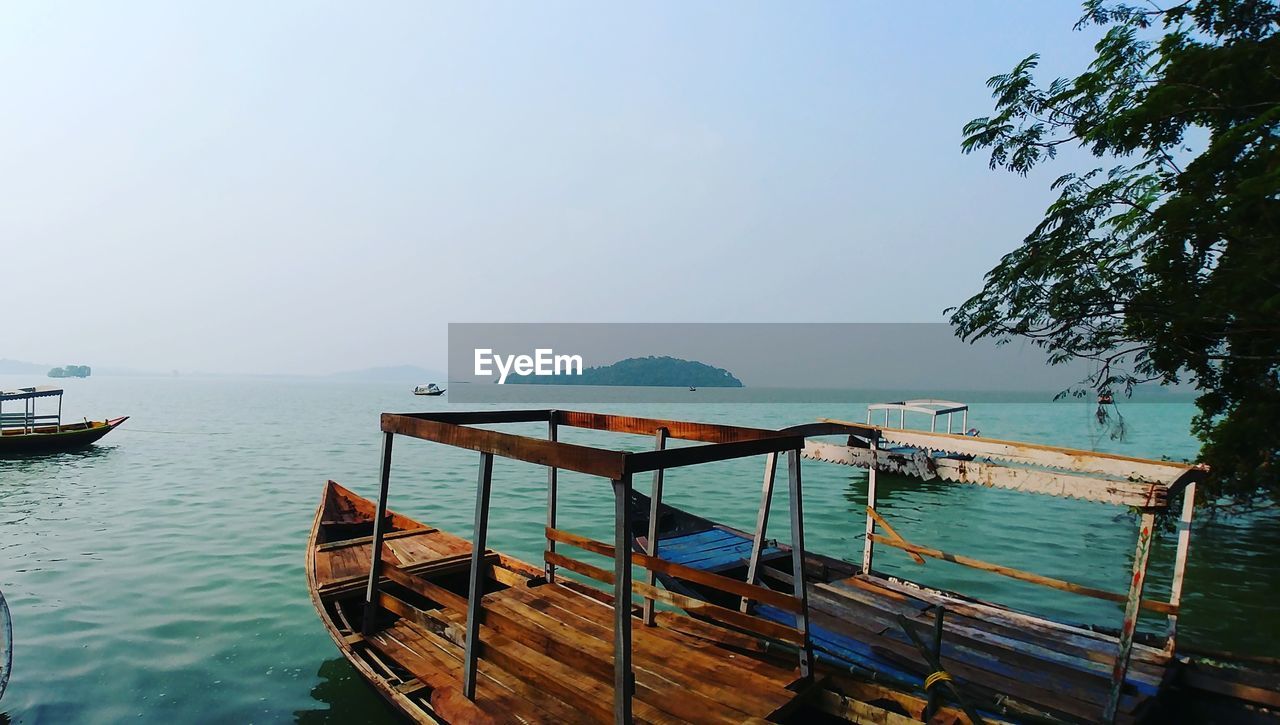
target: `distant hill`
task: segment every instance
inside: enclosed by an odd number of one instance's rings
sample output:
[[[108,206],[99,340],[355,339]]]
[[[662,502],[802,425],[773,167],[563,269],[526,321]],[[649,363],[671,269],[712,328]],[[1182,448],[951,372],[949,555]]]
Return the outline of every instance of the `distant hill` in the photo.
[[[0,374],[13,374],[17,375],[32,374],[38,374],[42,376],[46,374],[50,366],[27,362],[9,359],[0,359]]]
[[[664,356],[660,357],[651,356],[639,358],[630,358],[608,365],[583,369],[582,375],[534,376],[518,376],[513,374],[508,377],[507,384],[534,384],[672,387],[744,387],[742,382],[727,370],[699,362]]]
[[[432,382],[444,383],[448,377],[443,373],[412,365],[375,367],[357,370],[334,373],[323,377],[333,380],[350,381],[385,382],[394,382],[420,384]]]

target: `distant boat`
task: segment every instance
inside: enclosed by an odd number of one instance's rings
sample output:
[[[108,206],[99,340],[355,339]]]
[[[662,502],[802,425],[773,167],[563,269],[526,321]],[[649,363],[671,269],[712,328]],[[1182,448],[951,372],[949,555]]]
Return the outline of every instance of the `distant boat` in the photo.
[[[424,386],[419,385],[414,388],[413,394],[417,395],[432,396],[438,396],[445,393],[446,389],[438,387],[437,383],[429,383],[428,385]]]
[[[62,424],[61,416],[63,389],[47,386],[40,386],[0,392],[0,456],[58,452],[82,449],[92,444],[125,421],[127,417],[94,421],[85,420],[77,423]],[[39,398],[58,397],[57,414],[36,415],[36,403]],[[23,400],[23,412],[4,412],[4,402]]]
[[[697,391],[697,388],[693,386],[689,386],[688,391],[693,392]]]

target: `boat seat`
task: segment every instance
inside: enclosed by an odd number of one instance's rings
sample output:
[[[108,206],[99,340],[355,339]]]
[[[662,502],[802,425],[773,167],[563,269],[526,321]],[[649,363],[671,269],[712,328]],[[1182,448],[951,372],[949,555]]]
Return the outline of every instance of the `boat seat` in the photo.
[[[719,572],[745,564],[749,560],[753,542],[749,537],[718,528],[658,539],[658,556],[664,560],[705,571]],[[787,553],[771,544],[762,548],[761,559],[766,561]]]

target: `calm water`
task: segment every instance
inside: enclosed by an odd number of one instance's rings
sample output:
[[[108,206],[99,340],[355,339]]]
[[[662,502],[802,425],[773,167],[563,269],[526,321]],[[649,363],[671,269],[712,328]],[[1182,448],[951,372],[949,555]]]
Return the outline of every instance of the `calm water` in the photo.
[[[443,408],[445,400],[409,396],[407,386],[274,381],[101,378],[67,382],[66,416],[133,416],[89,452],[0,463],[0,583],[13,611],[16,646],[13,678],[0,707],[0,722],[137,721],[317,722],[390,721],[390,713],[340,658],[310,604],[303,571],[304,546],[322,485],[330,477],[366,494],[376,489],[379,412]],[[1125,512],[1105,505],[906,480],[885,484],[880,500],[887,519],[912,541],[1119,592],[1125,587],[1136,524]],[[1280,547],[1280,519],[1258,517],[1199,526],[1193,544],[1182,628],[1185,641],[1211,647],[1275,655],[1280,632],[1274,606],[1280,585],[1271,557]],[[468,536],[474,503],[475,454],[400,438],[393,473],[392,506],[424,521]],[[877,567],[1057,618],[1117,625],[1121,608],[932,560],[920,568],[895,551],[879,548]],[[805,506],[810,548],[853,559],[860,553],[865,474],[852,468],[806,463]],[[668,473],[666,490],[670,502],[748,528],[753,524],[762,464],[754,459]],[[541,469],[498,459],[490,545],[536,562],[542,549],[545,474]],[[988,435],[1088,448],[1093,440],[1087,406],[1076,403],[974,404],[970,421]],[[850,405],[710,403],[694,405],[644,404],[581,407],[634,414],[772,427],[829,417],[862,418],[863,408]],[[1099,448],[1129,455],[1188,457],[1197,449],[1187,431],[1190,403],[1127,404],[1130,437],[1124,444],[1103,439]],[[611,497],[600,480],[563,475],[563,526],[602,539],[611,533]],[[1152,555],[1152,589],[1167,596],[1172,545],[1167,535]],[[648,447],[648,440],[569,430],[563,440]],[[785,505],[771,530],[785,539]],[[0,376],[0,388],[34,382]],[[1163,623],[1151,618],[1143,626],[1158,631]]]

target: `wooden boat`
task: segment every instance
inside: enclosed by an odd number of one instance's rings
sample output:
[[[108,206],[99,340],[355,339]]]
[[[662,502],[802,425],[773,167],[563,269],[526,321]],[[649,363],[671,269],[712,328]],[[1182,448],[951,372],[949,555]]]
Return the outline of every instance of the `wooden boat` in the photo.
[[[63,423],[61,414],[63,389],[41,386],[8,391],[0,391],[0,455],[21,455],[71,451],[88,447],[127,420],[128,416],[98,421],[85,421],[74,423]],[[58,398],[57,413],[40,415],[36,410],[36,402],[39,398]],[[23,400],[23,412],[3,413],[4,402]]]
[[[1194,484],[1204,471],[1192,466],[942,434],[920,434],[832,421],[788,430],[811,435],[848,435],[844,446],[813,439],[805,443],[805,457],[870,469],[867,542],[862,565],[808,552],[804,556],[813,643],[819,667],[921,692],[935,667],[921,658],[906,628],[932,629],[945,609],[939,638],[940,662],[979,711],[1013,719],[1072,721],[1076,722],[1160,720],[1180,711],[1173,702],[1189,696],[1199,704],[1217,697],[1213,712],[1217,718],[1280,711],[1280,676],[1206,667],[1175,656],[1174,637],[1193,504],[1185,504],[1171,602],[1141,599],[1152,514],[1179,487],[1190,487],[1185,500],[1194,502]],[[875,509],[875,472],[880,471],[1130,504],[1136,499],[1146,504],[1135,562],[1135,586],[1127,595],[1102,591],[905,542]],[[634,530],[633,548],[668,562],[785,591],[794,586],[790,574],[775,565],[791,557],[790,547],[764,539],[775,461],[767,466],[757,533],[743,532],[633,493]],[[1127,603],[1125,624],[1113,630],[1062,623],[882,574],[870,568],[873,542],[904,549],[922,564],[926,555],[1066,591]],[[741,608],[776,621],[784,614],[768,605],[730,597],[682,577],[658,574],[666,588],[697,600]],[[1133,641],[1138,606],[1170,616],[1168,639]],[[1074,470],[1053,470],[1071,461]]]
[[[439,396],[445,393],[446,389],[438,387],[437,383],[430,383],[425,386],[416,386],[413,391],[414,395],[429,396]]]
[[[365,680],[402,712],[417,722],[496,722],[514,720],[556,722],[593,722],[611,720],[613,667],[610,662],[613,610],[601,594],[569,581],[546,584],[543,570],[490,551],[485,552],[485,621],[479,634],[486,647],[479,664],[480,684],[474,701],[463,697],[462,681],[471,543],[388,510],[384,540],[384,585],[378,623],[371,635],[362,634],[376,505],[329,481],[313,526],[306,567],[313,603],[338,647]],[[655,721],[705,721],[746,718],[743,708],[754,707],[763,716],[782,708],[796,696],[785,688],[797,678],[790,669],[744,657],[734,665],[705,650],[705,642],[671,629],[637,629],[633,645],[638,653],[636,719]],[[739,677],[760,689],[733,705],[714,701]]]
[[[361,676],[408,718],[420,722],[811,722],[817,717],[888,723],[903,723],[904,712],[918,717],[926,702],[868,683],[847,683],[835,691],[813,673],[802,567],[792,570],[801,584],[790,594],[630,553],[630,474],[787,450],[798,453],[803,439],[773,431],[567,411],[522,410],[457,413],[384,414],[382,466],[378,502],[367,500],[331,481],[326,485],[312,527],[305,568],[314,605],[337,646]],[[472,542],[398,514],[388,507],[392,440],[404,435],[480,452]],[[486,548],[494,455],[547,467],[548,499],[543,566],[538,568]],[[613,546],[557,528],[558,471],[563,469],[612,481],[615,502]],[[784,623],[701,602],[632,579],[632,564],[764,602],[791,613]],[[556,430],[564,426],[636,435],[655,430],[706,445],[640,452],[561,443]],[[546,440],[478,426],[540,421],[549,426]],[[570,548],[614,562],[608,570],[566,555]],[[609,592],[562,576],[563,569],[612,586]],[[698,612],[699,618],[655,608],[658,602]],[[803,525],[797,517],[792,540],[803,542]],[[951,722],[972,722],[947,710]],[[632,606],[633,593],[643,598],[643,607]]]

